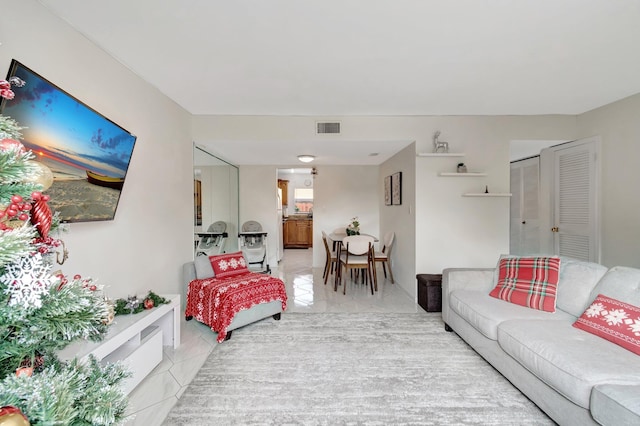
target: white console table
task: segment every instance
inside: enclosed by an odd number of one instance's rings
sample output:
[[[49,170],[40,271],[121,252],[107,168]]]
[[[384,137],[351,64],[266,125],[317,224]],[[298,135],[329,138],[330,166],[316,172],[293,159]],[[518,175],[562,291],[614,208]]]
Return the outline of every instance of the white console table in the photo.
[[[124,389],[127,394],[132,390],[163,360],[163,346],[172,346],[175,350],[180,344],[180,313],[181,308],[180,295],[176,294],[161,295],[171,302],[137,314],[115,316],[114,322],[109,326],[109,330],[103,341],[99,342],[85,341],[74,342],[58,353],[59,357],[63,360],[69,360],[75,357],[86,359],[90,354],[103,363],[121,361],[131,371],[132,376],[124,382]]]

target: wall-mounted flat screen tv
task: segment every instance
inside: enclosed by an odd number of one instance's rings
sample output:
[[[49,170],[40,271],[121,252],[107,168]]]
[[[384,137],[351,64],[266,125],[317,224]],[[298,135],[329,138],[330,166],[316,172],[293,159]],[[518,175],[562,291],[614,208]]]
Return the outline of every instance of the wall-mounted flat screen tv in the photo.
[[[58,212],[61,222],[79,222],[113,220],[124,184],[136,140],[134,135],[14,59],[11,63],[7,78],[17,76],[26,83],[23,87],[12,86],[15,96],[12,100],[3,99],[0,109],[3,115],[14,118],[23,129],[22,144],[36,154],[36,160],[47,166],[53,172],[53,185],[45,192],[51,197],[49,204],[54,212]]]

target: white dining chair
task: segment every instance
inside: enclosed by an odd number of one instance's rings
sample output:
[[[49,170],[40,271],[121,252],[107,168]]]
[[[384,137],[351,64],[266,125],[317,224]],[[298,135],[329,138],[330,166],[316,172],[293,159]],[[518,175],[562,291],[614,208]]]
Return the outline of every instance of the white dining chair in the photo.
[[[374,264],[374,253],[373,249],[374,237],[365,235],[346,236],[339,247],[338,262],[338,275],[334,290],[337,290],[338,281],[343,285],[343,294],[346,294],[346,284],[343,273],[346,275],[346,271],[353,270],[362,271],[366,270],[366,275],[363,274],[363,281],[368,280],[371,288],[372,296],[377,286]]]
[[[334,269],[338,269],[337,268],[338,261],[336,252],[331,249],[328,238],[326,232],[322,231],[322,238],[325,249],[326,257],[323,276],[324,280],[324,284],[326,285],[328,280],[328,276],[333,273]]]
[[[389,271],[389,276],[391,283],[395,283],[391,267],[390,259],[391,253],[395,239],[395,233],[391,231],[385,234],[383,241],[383,249],[379,252],[375,252],[374,259],[375,264],[380,263],[382,264],[385,280],[387,277],[387,266]]]

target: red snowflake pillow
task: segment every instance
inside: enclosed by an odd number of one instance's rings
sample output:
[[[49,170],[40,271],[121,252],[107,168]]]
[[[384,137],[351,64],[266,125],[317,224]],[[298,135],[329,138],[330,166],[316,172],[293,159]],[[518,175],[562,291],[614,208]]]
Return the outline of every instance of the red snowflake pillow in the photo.
[[[214,271],[216,278],[223,278],[249,272],[248,265],[242,253],[243,252],[235,252],[226,254],[210,256],[210,261]]]
[[[534,309],[550,312],[555,312],[557,286],[559,278],[560,259],[556,257],[510,257],[501,259],[499,265],[499,275],[497,284],[494,289],[490,292],[490,296],[516,304]]]
[[[605,339],[639,355],[640,355],[640,308],[603,295],[599,294],[593,302],[573,325],[575,327],[581,329]]]

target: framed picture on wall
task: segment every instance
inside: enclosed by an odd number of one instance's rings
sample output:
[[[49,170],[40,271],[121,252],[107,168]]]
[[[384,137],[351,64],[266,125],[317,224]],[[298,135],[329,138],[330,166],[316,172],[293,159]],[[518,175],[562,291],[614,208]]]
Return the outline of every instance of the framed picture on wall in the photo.
[[[402,205],[402,199],[401,195],[402,191],[402,172],[396,172],[391,177],[391,193],[392,205]]]
[[[200,180],[194,180],[194,209],[195,217],[194,226],[202,226],[202,188],[201,190],[202,185]]]
[[[391,175],[384,177],[384,201],[387,206],[392,204],[391,193],[392,179]]]
[[[49,169],[54,181],[46,192],[51,198],[49,203],[52,210],[58,214],[61,222],[80,222],[114,220],[115,215],[133,152],[136,136],[21,63],[13,59],[6,80],[16,76],[25,82],[24,86],[12,88],[16,96],[12,99],[0,98],[0,112],[11,117],[24,127],[21,140],[25,148],[32,151],[40,169]]]

